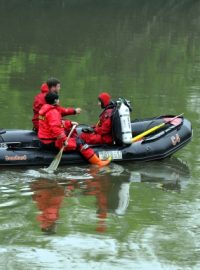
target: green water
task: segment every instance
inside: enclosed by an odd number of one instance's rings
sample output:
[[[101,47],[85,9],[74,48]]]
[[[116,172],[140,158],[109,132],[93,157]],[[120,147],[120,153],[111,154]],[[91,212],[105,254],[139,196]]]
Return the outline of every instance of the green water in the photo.
[[[39,92],[40,84],[52,75],[62,81],[61,98],[62,106],[82,107],[82,114],[69,118],[82,123],[95,123],[100,112],[97,106],[97,96],[102,91],[107,91],[115,98],[122,96],[130,100],[133,106],[132,119],[171,114],[177,115],[181,113],[192,122],[194,134],[193,140],[170,160],[140,164],[114,164],[104,169],[95,169],[88,165],[68,167],[60,167],[55,175],[47,175],[39,168],[1,169],[0,178],[0,269],[134,269],[177,270],[200,269],[199,253],[200,249],[199,180],[200,156],[199,122],[200,88],[200,1],[179,1],[173,0],[161,1],[75,0],[50,1],[0,0],[0,128],[31,128],[32,108],[33,97]],[[40,230],[47,220],[43,217],[50,212],[51,228],[49,234]]]

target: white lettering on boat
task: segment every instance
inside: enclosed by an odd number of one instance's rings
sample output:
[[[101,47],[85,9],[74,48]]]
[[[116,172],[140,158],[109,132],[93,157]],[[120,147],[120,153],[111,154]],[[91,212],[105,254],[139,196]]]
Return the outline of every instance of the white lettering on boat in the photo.
[[[0,143],[0,148],[7,148],[7,144],[5,143]]]
[[[5,160],[8,161],[14,161],[21,160],[19,161],[23,160],[27,160],[27,155],[24,155],[20,156],[17,155],[13,156],[5,156]]]
[[[181,140],[179,135],[177,133],[176,135],[171,137],[172,146],[173,144],[175,146],[178,142],[179,144]]]
[[[101,151],[97,154],[99,154],[99,158],[103,160],[104,160],[110,157],[114,160],[121,160],[122,158],[122,151],[116,150],[114,151]]]

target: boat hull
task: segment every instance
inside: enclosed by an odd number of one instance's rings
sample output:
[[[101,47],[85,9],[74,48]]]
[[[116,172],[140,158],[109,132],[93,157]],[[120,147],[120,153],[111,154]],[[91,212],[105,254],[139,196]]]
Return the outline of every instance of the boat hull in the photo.
[[[131,161],[147,161],[163,159],[172,155],[186,145],[192,139],[192,127],[190,121],[182,117],[180,123],[176,125],[170,123],[165,125],[162,128],[139,141],[133,143],[129,145],[111,145],[113,146],[103,145],[99,146],[95,145],[91,146],[101,159],[104,159],[111,156],[114,162]],[[49,151],[41,149],[39,141],[36,134],[32,131],[28,130],[0,130],[0,166],[45,166],[50,164],[56,154],[56,151]],[[132,129],[133,137],[153,127],[165,122],[165,119],[174,116],[163,116],[158,118],[151,118],[140,120],[136,120],[132,122]],[[63,153],[60,165],[76,164],[82,164],[88,162],[77,152],[71,152]],[[77,132],[80,132],[82,127],[87,125],[80,125]]]

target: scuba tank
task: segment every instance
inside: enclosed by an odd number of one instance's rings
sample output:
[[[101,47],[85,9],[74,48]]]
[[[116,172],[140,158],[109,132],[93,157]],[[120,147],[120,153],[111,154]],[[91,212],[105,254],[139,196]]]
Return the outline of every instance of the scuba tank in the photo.
[[[131,144],[132,136],[132,131],[131,124],[130,113],[131,109],[129,101],[128,101],[123,98],[119,98],[116,102],[116,108],[113,115],[113,135],[116,143],[119,144]]]

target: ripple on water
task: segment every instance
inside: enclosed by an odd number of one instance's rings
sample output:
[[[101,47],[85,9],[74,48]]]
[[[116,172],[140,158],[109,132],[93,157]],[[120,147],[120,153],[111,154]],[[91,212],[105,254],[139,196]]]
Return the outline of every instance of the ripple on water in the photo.
[[[4,208],[12,206],[16,206],[19,202],[19,200],[13,199],[15,200],[11,200],[1,203],[0,204],[0,208]]]

